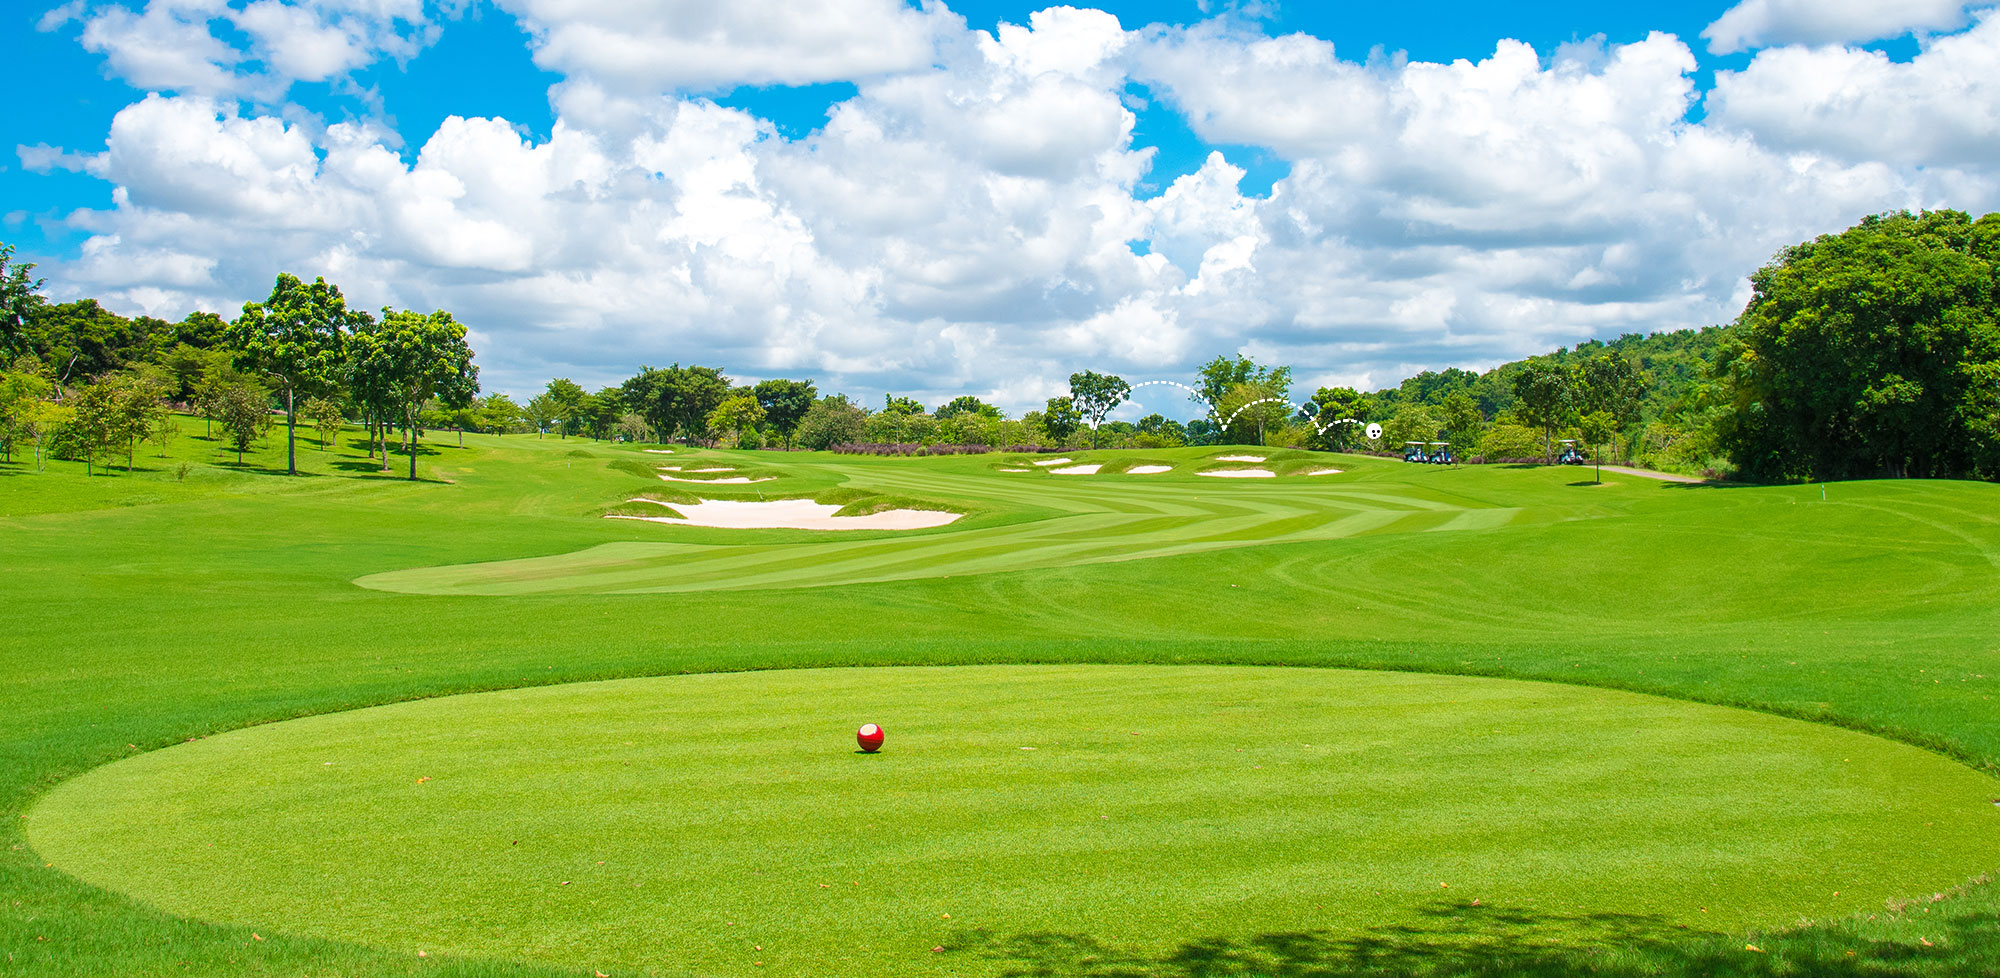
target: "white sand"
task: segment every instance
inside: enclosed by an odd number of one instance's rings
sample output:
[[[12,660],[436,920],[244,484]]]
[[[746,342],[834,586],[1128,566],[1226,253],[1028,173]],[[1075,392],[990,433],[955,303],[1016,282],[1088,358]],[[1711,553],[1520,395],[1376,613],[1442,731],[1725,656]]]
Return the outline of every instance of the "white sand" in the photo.
[[[1064,475],[1091,475],[1096,474],[1102,469],[1102,464],[1083,464],[1051,469],[1051,474]]]
[[[1197,473],[1197,475],[1209,477],[1234,478],[1275,478],[1275,474],[1272,470],[1251,468],[1249,469],[1238,469],[1207,471]]]
[[[692,473],[717,473],[734,471],[734,469],[729,467],[709,467],[707,468],[689,469],[685,471]]]
[[[1062,465],[1072,462],[1074,460],[1066,457],[1049,460],[1041,460],[1033,462],[1032,464],[1039,467],[1044,467]]]
[[[1001,468],[997,471],[1008,473],[1025,473],[1031,471],[1030,469],[1022,468]]]
[[[661,480],[684,483],[715,484],[747,484],[775,480],[775,476],[758,478],[738,477],[707,479],[681,478],[667,475],[660,475]]]
[[[1317,476],[1335,474],[1339,474],[1343,471],[1336,468],[1318,468],[1305,471],[1297,474],[1308,476]]]
[[[656,454],[674,454],[674,450],[670,449],[648,449],[643,451]]]
[[[861,516],[840,517],[833,515],[843,507],[836,504],[821,504],[808,499],[755,502],[708,500],[695,504],[671,504],[673,509],[683,514],[686,518],[615,516],[609,517],[673,524],[737,529],[778,528],[821,530],[900,530],[929,528],[946,525],[959,519],[961,514],[942,512],[898,509]],[[632,502],[658,502],[636,499]]]
[[[1237,462],[1256,463],[1263,462],[1268,459],[1264,456],[1240,455],[1233,455],[1229,456],[1221,456],[1217,457],[1217,461]]]
[[[1137,474],[1144,475],[1164,473],[1172,470],[1172,466],[1160,465],[1138,465],[1127,470],[1127,474]]]

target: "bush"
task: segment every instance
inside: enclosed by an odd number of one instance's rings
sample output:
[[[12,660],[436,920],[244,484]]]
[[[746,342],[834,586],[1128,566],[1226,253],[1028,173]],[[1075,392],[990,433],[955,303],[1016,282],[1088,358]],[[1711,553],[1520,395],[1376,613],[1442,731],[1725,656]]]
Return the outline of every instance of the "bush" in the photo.
[[[1478,444],[1479,453],[1490,460],[1511,459],[1527,459],[1535,461],[1546,461],[1547,444],[1541,432],[1518,425],[1505,423],[1492,425]]]

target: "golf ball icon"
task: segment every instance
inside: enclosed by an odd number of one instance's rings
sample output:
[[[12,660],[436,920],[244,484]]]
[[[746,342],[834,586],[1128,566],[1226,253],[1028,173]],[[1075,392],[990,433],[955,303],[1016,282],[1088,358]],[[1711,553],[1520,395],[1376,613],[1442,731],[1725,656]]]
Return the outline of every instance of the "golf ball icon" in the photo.
[[[857,741],[860,748],[863,752],[873,753],[879,750],[884,740],[884,732],[878,724],[869,723],[861,726],[857,731]]]

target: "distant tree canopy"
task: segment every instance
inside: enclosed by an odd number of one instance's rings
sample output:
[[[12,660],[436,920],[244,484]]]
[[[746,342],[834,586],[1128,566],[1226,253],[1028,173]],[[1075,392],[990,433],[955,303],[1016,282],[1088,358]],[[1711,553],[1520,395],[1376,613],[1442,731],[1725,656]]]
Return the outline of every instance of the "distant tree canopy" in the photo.
[[[1737,384],[1734,424],[1727,439],[1733,457],[1746,475],[1761,479],[1832,479],[1874,475],[1948,477],[2000,475],[2000,431],[1995,430],[2000,401],[2000,324],[1994,305],[2000,294],[2000,213],[1974,220],[1956,210],[1874,216],[1852,228],[1786,249],[1752,277],[1754,296],[1743,314],[1740,347],[1726,365]]]
[[[1132,393],[1124,378],[1088,369],[1070,375],[1069,391],[1017,419],[971,394],[952,396],[931,412],[915,397],[886,394],[874,412],[843,395],[824,396],[811,380],[772,379],[743,386],[709,366],[643,367],[620,385],[591,392],[563,377],[523,404],[499,394],[479,400],[462,329],[445,314],[389,313],[382,323],[347,308],[337,286],[280,274],[267,301],[247,304],[235,322],[197,311],[178,322],[119,315],[90,299],[50,303],[28,264],[0,243],[0,460],[32,447],[35,456],[97,461],[121,449],[129,468],[139,441],[168,433],[146,418],[151,400],[191,406],[215,423],[256,397],[275,398],[287,414],[287,441],[305,403],[325,439],[339,410],[360,415],[387,468],[391,428],[418,434],[426,425],[672,440],[708,444],[727,434],[737,447],[859,445],[906,450],[936,446],[1143,447],[1248,443],[1344,450],[1393,448],[1394,440],[1448,440],[1461,458],[1547,458],[1555,438],[1577,438],[1614,460],[1703,475],[1778,481],[1886,476],[2000,478],[2000,216],[1938,211],[1881,215],[1783,251],[1752,277],[1753,299],[1733,324],[1586,341],[1480,372],[1456,367],[1427,370],[1374,392],[1346,386],[1320,386],[1303,406],[1292,400],[1292,368],[1235,354],[1213,357],[1192,380],[1208,412],[1183,424],[1155,413],[1132,425],[1109,417]],[[263,434],[244,415],[227,426],[233,439]],[[1385,440],[1364,439],[1367,424],[1382,423]]]

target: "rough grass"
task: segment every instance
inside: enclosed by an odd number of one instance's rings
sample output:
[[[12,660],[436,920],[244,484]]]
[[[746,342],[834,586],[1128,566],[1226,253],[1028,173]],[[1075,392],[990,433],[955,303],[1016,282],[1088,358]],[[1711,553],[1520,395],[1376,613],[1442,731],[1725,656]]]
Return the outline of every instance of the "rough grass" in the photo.
[[[1686,488],[1608,474],[1610,486],[1580,487],[1573,469],[1420,466],[1341,456],[1342,476],[1233,482],[1192,476],[1205,452],[1155,452],[1180,466],[1162,476],[1037,479],[992,473],[984,460],[677,452],[783,469],[774,484],[702,487],[703,496],[755,499],[759,487],[809,494],[841,486],[991,508],[946,530],[892,537],[897,547],[929,547],[957,533],[1040,528],[1090,549],[1090,526],[1205,519],[1212,533],[1113,543],[1117,559],[1077,564],[1045,559],[944,577],[926,566],[970,559],[951,550],[846,554],[877,567],[878,583],[808,583],[822,554],[763,566],[776,588],[739,575],[731,587],[662,594],[425,595],[355,588],[355,578],[466,564],[574,556],[596,576],[593,547],[633,547],[633,574],[652,575],[650,547],[675,547],[684,529],[600,518],[641,483],[571,450],[654,461],[634,450],[520,436],[423,445],[417,484],[377,475],[350,432],[331,453],[300,445],[307,476],[283,478],[281,438],[239,467],[213,443],[183,435],[166,457],[86,480],[79,465],[0,465],[0,607],[6,608],[0,682],[0,943],[12,972],[43,975],[587,974],[589,969],[461,959],[186,920],[74,881],[28,849],[19,813],[56,782],[122,756],[253,723],[448,693],[626,676],[801,666],[1039,662],[1341,665],[1538,678],[1731,704],[1884,734],[1990,770],[2000,755],[2000,488],[1961,483],[1861,483],[1781,488]],[[1996,975],[2000,968],[1994,887],[1908,880],[1896,902],[1855,916],[1801,909],[1813,923],[1724,937],[1657,933],[1616,915],[1472,911],[1440,901],[1418,917],[1354,931],[1309,929],[1132,946],[1112,934],[1007,935],[965,951],[1024,974]],[[1311,491],[1398,515],[1389,531],[1318,537],[1271,510],[1298,506],[1313,521]],[[716,563],[810,534],[714,531]],[[1485,528],[1450,522],[1501,509],[1519,514]],[[640,971],[682,973],[658,961]]]

